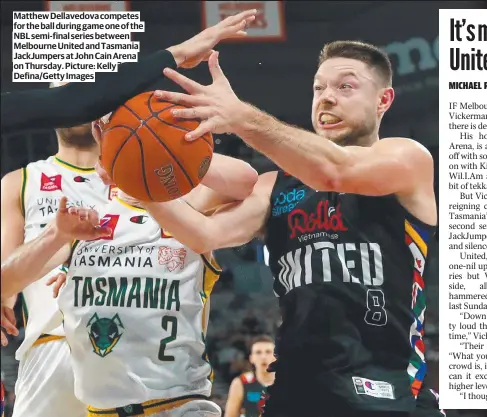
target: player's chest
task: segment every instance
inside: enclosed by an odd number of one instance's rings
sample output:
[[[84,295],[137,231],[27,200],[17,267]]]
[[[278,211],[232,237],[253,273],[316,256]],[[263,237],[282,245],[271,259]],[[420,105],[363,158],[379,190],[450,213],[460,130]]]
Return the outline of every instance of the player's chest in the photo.
[[[149,216],[143,213],[132,213],[128,215],[106,213],[101,217],[100,224],[110,229],[110,235],[95,241],[77,243],[74,249],[70,268],[75,268],[80,274],[88,274],[95,270],[99,274],[111,273],[118,270],[132,276],[172,275],[183,276],[194,274],[200,262],[199,256],[191,251],[162,230],[158,224]]]
[[[25,190],[23,195],[24,199],[26,223],[45,223],[50,221],[55,215],[59,208],[59,204],[62,197],[66,196],[68,200],[68,207],[82,207],[99,211],[113,196],[114,188],[104,184],[98,176],[94,175],[88,175],[84,176],[71,174],[55,174],[47,172],[42,172],[35,178],[31,178],[26,185]]]
[[[380,240],[383,233],[384,225],[389,223],[385,202],[381,199],[345,193],[327,192],[319,192],[303,185],[289,187],[282,191],[273,195],[271,211],[268,226],[268,237],[275,245],[290,248],[298,248],[319,242],[346,243],[355,243],[365,242],[371,239]]]

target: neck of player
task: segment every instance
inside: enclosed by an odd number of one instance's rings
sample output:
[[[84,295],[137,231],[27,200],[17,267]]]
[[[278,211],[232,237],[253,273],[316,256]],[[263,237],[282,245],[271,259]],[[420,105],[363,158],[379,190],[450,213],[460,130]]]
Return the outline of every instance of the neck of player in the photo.
[[[57,153],[57,157],[63,161],[80,168],[91,168],[95,167],[99,157],[99,150],[98,145],[94,145],[93,147],[80,149],[72,147],[67,147],[60,144],[59,149]]]
[[[259,383],[265,386],[273,385],[274,381],[274,373],[270,373],[263,370],[257,368],[255,371],[255,376]]]

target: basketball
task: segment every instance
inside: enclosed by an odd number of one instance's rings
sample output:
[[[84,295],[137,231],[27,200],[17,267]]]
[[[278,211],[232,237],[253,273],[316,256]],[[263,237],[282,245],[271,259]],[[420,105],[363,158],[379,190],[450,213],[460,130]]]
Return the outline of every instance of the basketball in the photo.
[[[209,168],[213,153],[213,139],[210,133],[190,143],[184,139],[185,134],[198,127],[199,121],[177,119],[172,116],[171,110],[184,107],[170,103],[158,101],[151,91],[132,98],[111,114],[100,120],[99,125],[102,139],[101,152],[101,163],[116,185],[127,194],[141,201],[165,202],[184,196],[199,184]]]

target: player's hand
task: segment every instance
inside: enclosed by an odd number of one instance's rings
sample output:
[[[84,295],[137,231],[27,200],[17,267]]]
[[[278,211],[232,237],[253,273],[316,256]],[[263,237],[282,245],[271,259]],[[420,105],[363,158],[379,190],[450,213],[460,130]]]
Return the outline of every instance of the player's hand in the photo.
[[[155,91],[155,96],[160,99],[190,108],[173,110],[172,114],[176,117],[182,119],[196,119],[202,121],[196,129],[185,136],[187,140],[194,140],[209,132],[214,133],[233,133],[235,127],[245,120],[245,110],[248,105],[242,102],[233,91],[228,80],[219,66],[218,57],[218,52],[213,52],[208,63],[213,82],[210,86],[204,86],[171,69],[165,68],[164,74],[184,89],[188,94],[164,91],[160,90]]]
[[[11,308],[4,305],[2,300],[1,307],[0,327],[2,328],[0,332],[1,334],[1,346],[8,346],[8,339],[4,332],[11,335],[16,336],[19,334],[18,330],[16,327],[16,321],[14,312]]]
[[[76,207],[67,207],[67,197],[62,197],[59,204],[59,209],[56,215],[55,224],[56,232],[64,239],[68,242],[76,239],[79,240],[92,240],[111,235],[111,230],[103,225],[100,226],[98,214],[95,210]]]
[[[67,276],[65,272],[61,271],[60,270],[57,274],[48,279],[46,283],[47,286],[50,286],[54,284],[53,289],[53,298],[57,298],[59,294],[59,292],[65,285]]]
[[[245,30],[248,26],[255,18],[257,11],[256,9],[245,11],[233,16],[228,17],[217,24],[204,30],[192,38],[178,45],[166,48],[173,56],[178,67],[187,68],[193,68],[203,61],[208,60],[212,52],[213,47],[221,41],[225,39],[245,37],[247,34]]]

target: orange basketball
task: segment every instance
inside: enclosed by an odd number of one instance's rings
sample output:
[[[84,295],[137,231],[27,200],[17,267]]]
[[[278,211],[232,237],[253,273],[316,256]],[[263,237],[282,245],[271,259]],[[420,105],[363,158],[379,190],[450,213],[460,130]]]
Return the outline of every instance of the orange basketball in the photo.
[[[158,101],[150,91],[132,98],[106,118],[102,118],[99,122],[102,140],[101,155],[102,164],[117,186],[127,194],[139,200],[162,202],[173,200],[186,194],[198,185],[208,169],[212,159],[214,145],[212,135],[208,134],[192,142],[184,140],[185,134],[195,129],[200,122],[189,120],[177,120],[171,114],[172,109],[184,107],[170,103]]]

